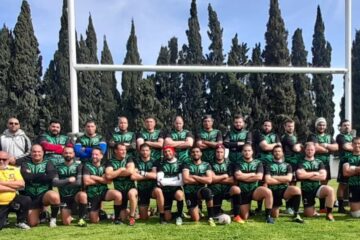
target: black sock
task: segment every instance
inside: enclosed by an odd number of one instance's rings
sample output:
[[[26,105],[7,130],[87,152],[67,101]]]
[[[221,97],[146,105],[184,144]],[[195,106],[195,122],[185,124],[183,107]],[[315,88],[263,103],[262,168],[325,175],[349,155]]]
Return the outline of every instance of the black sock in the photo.
[[[80,218],[85,218],[85,217],[87,210],[87,204],[83,204],[79,203],[79,218],[82,219]]]
[[[327,211],[327,215],[328,214],[332,213],[333,208],[327,207],[326,206]]]
[[[121,205],[114,205],[114,219],[120,219]]]
[[[178,217],[181,217],[183,212],[184,202],[182,199],[181,201],[177,201],[177,211]]]
[[[221,212],[221,207],[219,206],[214,206],[213,209],[214,215],[216,216],[220,214]]]
[[[290,199],[292,203],[292,207],[294,211],[294,215],[296,216],[298,214],[301,200],[301,195],[296,195],[294,196]]]
[[[293,204],[294,206],[293,199],[291,198],[287,201],[286,202],[286,209],[290,208],[293,209],[294,208]]]
[[[56,218],[58,214],[59,210],[59,205],[51,205],[51,218]]]
[[[273,209],[266,208],[265,211],[265,217],[270,217],[271,213],[271,210]]]
[[[257,211],[261,211],[262,210],[262,206],[263,202],[261,199],[261,201],[257,201],[257,206],[258,204]]]
[[[207,207],[208,214],[208,218],[213,218],[214,216],[214,208],[212,207]]]
[[[241,196],[240,194],[236,194],[238,195],[234,195],[232,196],[233,210],[234,217],[240,214],[240,210]]]
[[[320,209],[325,209],[325,198],[321,198],[319,199],[320,205]]]
[[[338,199],[338,207],[339,209],[343,209],[344,207],[344,200],[342,199]]]
[[[159,216],[160,221],[163,221],[164,219],[164,213],[160,213]]]
[[[202,213],[203,208],[201,199],[200,201],[199,199],[198,206],[199,209]]]

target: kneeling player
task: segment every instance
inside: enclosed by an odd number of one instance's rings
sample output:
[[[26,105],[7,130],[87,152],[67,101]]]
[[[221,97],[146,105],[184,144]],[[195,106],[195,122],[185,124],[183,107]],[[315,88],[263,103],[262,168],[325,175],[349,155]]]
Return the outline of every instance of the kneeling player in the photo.
[[[92,151],[92,161],[85,163],[83,171],[83,182],[87,189],[86,190],[88,198],[90,205],[90,213],[89,215],[91,223],[98,223],[100,219],[99,218],[99,212],[101,205],[102,201],[114,201],[114,213],[115,217],[114,222],[115,224],[120,223],[119,216],[120,218],[120,214],[122,199],[122,197],[120,192],[116,190],[109,190],[106,184],[110,183],[105,176],[105,167],[100,163],[103,158],[103,154],[101,149],[95,147]]]
[[[183,180],[184,184],[184,188],[187,206],[190,211],[191,217],[193,221],[198,222],[200,218],[198,206],[200,200],[205,200],[207,205],[208,215],[208,221],[210,226],[216,226],[216,225],[213,219],[214,215],[213,202],[213,193],[209,188],[204,185],[211,184],[212,178],[212,173],[210,164],[201,160],[202,153],[199,147],[195,147],[191,149],[191,154],[192,162],[185,165],[182,171]]]
[[[258,182],[263,179],[263,166],[260,160],[253,159],[253,150],[251,144],[245,144],[242,151],[243,155],[242,161],[237,162],[234,166],[234,176],[237,181],[241,190],[241,202],[240,204],[241,216],[244,220],[248,219],[252,200],[259,201],[265,200],[265,212],[266,222],[272,224],[274,223],[274,219],[270,216],[273,205],[273,198],[271,190],[266,187],[262,186],[258,186]]]
[[[309,217],[313,216],[315,212],[315,198],[325,198],[326,209],[327,211],[326,215],[326,219],[330,221],[334,221],[334,218],[332,214],[333,207],[335,199],[334,194],[333,188],[327,185],[321,185],[320,181],[325,181],[327,174],[324,164],[319,160],[315,158],[315,143],[311,142],[307,142],[305,145],[305,156],[304,160],[299,166],[297,172],[297,177],[301,182],[301,187],[303,200],[304,210],[304,216]]]
[[[105,170],[105,175],[108,180],[113,180],[114,188],[120,192],[122,196],[122,202],[121,206],[120,219],[124,222],[127,218],[127,205],[129,200],[130,204],[129,225],[132,226],[135,224],[135,213],[137,205],[138,197],[138,193],[135,187],[135,182],[129,178],[135,171],[135,166],[132,157],[129,155],[127,155],[126,147],[124,144],[116,143],[114,147],[114,156],[108,163]]]
[[[71,211],[75,209],[77,203],[79,206],[79,218],[78,225],[82,227],[87,225],[84,219],[86,214],[87,206],[87,196],[85,192],[81,191],[82,177],[82,165],[74,161],[75,153],[73,147],[64,147],[62,155],[65,161],[65,162],[56,166],[57,174],[53,180],[53,186],[58,187],[60,195],[61,203],[61,213],[62,221],[64,225],[70,225],[72,220]]]
[[[233,211],[234,216],[233,221],[240,223],[245,223],[240,216],[240,204],[241,200],[240,189],[237,185],[236,187],[232,172],[229,159],[225,159],[225,149],[224,145],[220,144],[216,146],[215,158],[216,158],[215,162],[211,165],[214,173],[212,177],[212,183],[209,187],[212,191],[214,195],[214,211],[215,215],[221,214],[221,207],[223,199],[232,199]]]
[[[276,145],[273,150],[274,161],[266,166],[265,177],[265,181],[272,192],[273,196],[273,203],[272,216],[276,218],[279,216],[279,209],[282,205],[282,199],[285,199],[294,210],[294,217],[293,219],[295,222],[302,223],[304,222],[298,213],[301,199],[301,190],[296,186],[289,186],[290,182],[291,182],[293,177],[292,168],[289,163],[284,162],[284,155],[283,151],[282,146]]]
[[[347,157],[347,162],[343,164],[343,172],[345,177],[349,177],[348,180],[349,189],[350,213],[352,217],[354,217],[359,218],[360,216],[360,138],[358,137],[357,137],[353,139],[352,143],[353,151],[351,155]]]
[[[160,214],[160,223],[165,225],[164,214],[164,198],[162,192],[160,188],[156,187],[156,179],[157,175],[156,170],[156,160],[151,157],[151,150],[149,144],[143,143],[140,147],[140,156],[135,162],[135,172],[131,176],[131,180],[137,181],[137,187],[139,195],[138,206],[139,204],[139,211],[140,219],[145,220],[149,219],[149,209],[150,199],[152,198],[156,199],[158,210]]]
[[[183,185],[181,169],[178,160],[175,156],[175,148],[168,146],[164,146],[163,151],[165,161],[161,162],[157,170],[157,181],[158,185],[162,190],[164,198],[164,216],[166,221],[170,221],[172,218],[171,212],[173,200],[177,200],[177,208],[176,225],[182,225],[182,216],[184,200],[184,194],[181,187]]]

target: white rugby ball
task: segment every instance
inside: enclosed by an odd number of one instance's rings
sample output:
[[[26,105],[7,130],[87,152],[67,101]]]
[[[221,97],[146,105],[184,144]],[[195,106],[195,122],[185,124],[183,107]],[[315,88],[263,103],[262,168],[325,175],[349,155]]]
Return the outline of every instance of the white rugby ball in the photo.
[[[218,223],[221,224],[226,225],[231,223],[231,217],[229,215],[225,214],[220,214],[222,215],[218,216]]]

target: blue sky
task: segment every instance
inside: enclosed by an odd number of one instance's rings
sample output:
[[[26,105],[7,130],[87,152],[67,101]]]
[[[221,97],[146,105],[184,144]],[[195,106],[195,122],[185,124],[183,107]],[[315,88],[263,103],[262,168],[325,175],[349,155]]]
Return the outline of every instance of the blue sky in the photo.
[[[166,45],[169,39],[174,36],[178,37],[180,46],[187,42],[185,31],[188,27],[187,22],[189,14],[191,0],[75,0],[76,16],[76,26],[78,34],[85,34],[89,14],[91,13],[98,39],[99,55],[101,50],[103,36],[106,35],[115,62],[121,64],[124,58],[126,49],[126,42],[130,32],[131,19],[134,19],[138,41],[138,45],[143,64],[155,64],[161,46]],[[197,2],[204,54],[208,52],[209,41],[206,32],[208,28],[208,16],[207,7],[209,2],[218,15],[221,25],[224,29],[223,35],[224,53],[228,53],[230,48],[231,40],[237,32],[239,40],[247,43],[251,49],[259,41],[264,48],[264,35],[268,18],[269,0],[198,0]],[[289,34],[288,43],[291,50],[291,38],[297,27],[302,29],[306,48],[309,53],[308,58],[311,62],[311,45],[317,5],[320,5],[325,26],[326,39],[330,42],[333,48],[332,57],[332,67],[344,67],[345,63],[344,50],[345,37],[344,32],[344,13],[345,1],[337,0],[279,0],[282,16]],[[28,0],[31,7],[33,23],[36,35],[40,45],[40,50],[43,57],[43,69],[46,69],[57,46],[61,12],[62,0]],[[13,29],[20,10],[21,0],[0,0],[0,23],[6,24],[9,28]],[[343,92],[342,85],[342,76],[334,76],[335,92],[335,101],[337,108]],[[360,11],[360,1],[353,0],[353,37],[356,29],[360,29],[360,19],[354,14]]]

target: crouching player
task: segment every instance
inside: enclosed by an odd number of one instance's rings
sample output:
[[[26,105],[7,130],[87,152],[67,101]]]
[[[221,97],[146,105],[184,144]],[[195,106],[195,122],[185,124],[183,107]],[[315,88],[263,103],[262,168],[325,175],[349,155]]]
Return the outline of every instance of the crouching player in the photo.
[[[357,137],[353,139],[352,144],[353,150],[351,155],[347,157],[347,162],[343,164],[343,172],[345,177],[349,177],[348,181],[349,187],[349,189],[350,213],[352,217],[359,218],[360,216],[360,138],[358,137]]]
[[[301,182],[301,187],[303,200],[304,210],[304,216],[309,217],[314,216],[315,210],[315,198],[325,198],[325,203],[327,212],[326,215],[326,219],[330,221],[334,221],[334,218],[332,214],[333,206],[335,201],[334,192],[333,188],[327,185],[321,185],[320,181],[325,181],[327,176],[324,164],[319,160],[315,158],[315,143],[311,142],[307,142],[305,145],[305,157],[301,164],[300,163],[297,172],[297,177]]]
[[[234,166],[234,178],[238,181],[238,185],[241,190],[241,201],[240,205],[241,215],[242,219],[247,220],[249,216],[250,208],[252,200],[259,201],[265,200],[265,213],[266,223],[273,224],[274,220],[271,216],[271,212],[273,205],[273,198],[271,190],[266,187],[262,186],[258,186],[259,181],[263,180],[263,166],[260,160],[256,159],[253,159],[253,150],[251,144],[245,144],[242,151],[243,155],[243,160],[238,162]]]
[[[212,178],[213,173],[212,173],[210,164],[201,160],[202,153],[199,147],[193,147],[191,150],[191,154],[192,162],[184,166],[182,172],[184,187],[185,194],[187,206],[190,212],[192,220],[196,222],[200,220],[199,210],[198,205],[201,200],[205,200],[207,205],[208,217],[208,222],[210,226],[216,226],[213,217],[214,217],[213,200],[213,194],[210,188],[206,187],[207,184],[211,184]]]
[[[182,178],[181,167],[178,160],[175,156],[175,149],[170,146],[166,146],[163,148],[163,152],[165,160],[160,163],[157,170],[157,181],[158,185],[161,189],[164,197],[164,213],[165,221],[170,221],[172,218],[171,212],[173,200],[177,200],[177,206],[176,225],[182,225],[182,216],[184,201],[184,194],[182,190],[183,181]]]
[[[88,199],[90,206],[90,213],[89,215],[91,223],[98,223],[100,219],[99,218],[99,212],[101,205],[102,201],[114,201],[114,224],[120,224],[120,214],[122,199],[121,193],[116,190],[109,190],[106,184],[110,183],[105,176],[105,167],[100,163],[103,158],[103,154],[101,148],[94,147],[92,151],[92,157],[91,162],[85,163],[83,171],[83,182],[86,187],[86,191]]]
[[[114,184],[114,188],[120,192],[122,196],[122,201],[120,214],[120,218],[123,223],[128,217],[127,210],[128,199],[130,203],[129,224],[131,226],[135,225],[135,213],[137,205],[138,197],[138,193],[135,187],[135,182],[129,178],[135,171],[135,166],[131,155],[127,155],[126,145],[118,143],[116,143],[114,147],[114,156],[108,163],[105,170],[105,175],[108,180],[112,180]]]
[[[75,153],[73,147],[64,147],[62,155],[65,161],[65,162],[56,166],[57,173],[53,181],[53,186],[58,187],[60,195],[61,203],[61,213],[62,221],[64,225],[70,225],[72,220],[71,211],[76,209],[76,203],[80,207],[78,208],[79,218],[78,225],[84,228],[87,224],[84,219],[85,217],[88,203],[87,200],[87,196],[85,192],[81,191],[82,179],[82,165],[74,161]]]
[[[223,199],[232,199],[233,213],[234,216],[233,221],[239,223],[245,223],[240,216],[240,204],[241,200],[240,189],[235,183],[232,173],[230,162],[228,159],[225,159],[225,149],[224,145],[220,144],[216,146],[215,158],[215,162],[211,165],[214,173],[212,177],[212,183],[209,187],[212,191],[214,195],[213,202],[214,200],[214,211],[215,215],[221,214],[221,207]]]
[[[283,146],[277,145],[273,149],[273,154],[274,160],[266,166],[265,175],[265,181],[272,192],[273,196],[273,203],[272,216],[276,218],[279,216],[279,209],[282,205],[282,199],[284,199],[291,204],[288,204],[293,207],[294,212],[294,216],[293,221],[300,223],[304,222],[299,213],[299,208],[301,200],[301,190],[296,186],[289,186],[289,185],[293,178],[292,166],[288,163],[284,162],[284,155],[282,147]]]

